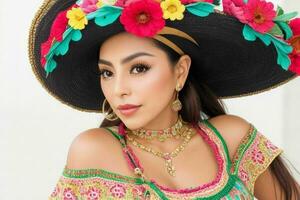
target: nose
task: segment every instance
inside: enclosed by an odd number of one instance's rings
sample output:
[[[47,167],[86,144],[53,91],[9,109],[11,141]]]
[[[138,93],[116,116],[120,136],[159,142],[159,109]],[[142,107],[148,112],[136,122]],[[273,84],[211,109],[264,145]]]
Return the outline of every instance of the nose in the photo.
[[[130,93],[129,85],[129,81],[128,76],[125,75],[127,74],[120,73],[115,76],[115,79],[113,87],[114,95],[118,97],[123,97],[125,95],[129,95]]]

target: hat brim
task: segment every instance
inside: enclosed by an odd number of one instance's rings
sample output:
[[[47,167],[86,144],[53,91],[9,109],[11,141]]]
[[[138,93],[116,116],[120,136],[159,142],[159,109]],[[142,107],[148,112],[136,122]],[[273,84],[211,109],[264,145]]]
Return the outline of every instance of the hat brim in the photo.
[[[192,64],[189,75],[200,83],[205,83],[221,99],[245,96],[259,93],[274,88],[287,82],[298,76],[294,73],[283,69],[276,63],[277,57],[277,53],[273,45],[266,46],[259,40],[251,42],[244,39],[242,34],[243,24],[233,17],[218,12],[213,13],[206,17],[196,17],[189,12],[185,12],[183,20],[171,21],[166,20],[166,25],[184,31],[196,40],[199,46],[189,41],[173,35],[164,35],[169,39],[175,43],[187,54],[192,57]],[[57,63],[57,67],[46,77],[46,73],[40,62],[41,54],[41,44],[47,40],[50,32],[51,25],[57,14],[61,11],[65,10],[76,2],[75,0],[61,1],[54,1],[50,0],[45,2],[36,15],[31,25],[29,40],[29,55],[33,70],[37,78],[50,94],[62,102],[74,108],[82,111],[97,112],[101,113],[102,103],[104,99],[100,84],[100,78],[98,72],[98,55],[101,44],[109,37],[115,34],[125,31],[122,24],[117,20],[112,24],[102,27],[98,26],[91,20],[82,32],[82,39],[76,42],[71,42],[67,53],[63,56],[53,57]]]

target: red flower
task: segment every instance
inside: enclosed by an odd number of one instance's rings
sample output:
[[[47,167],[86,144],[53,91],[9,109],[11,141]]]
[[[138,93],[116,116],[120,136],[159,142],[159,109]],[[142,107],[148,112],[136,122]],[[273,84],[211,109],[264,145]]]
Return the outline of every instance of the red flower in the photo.
[[[67,9],[67,10],[59,12],[52,24],[50,31],[50,34],[47,41],[41,44],[41,60],[40,60],[43,67],[46,63],[46,61],[45,57],[49,51],[51,47],[54,40],[59,41],[59,42],[62,41],[63,34],[67,27],[68,21],[67,17],[66,16],[67,11],[73,7],[78,7],[77,4],[75,4]]]
[[[289,57],[291,61],[291,64],[288,69],[291,71],[292,71],[298,74],[299,76],[300,74],[300,53],[298,53],[294,50],[290,55],[289,53]]]
[[[249,0],[247,4],[244,5],[243,10],[244,8],[245,19],[247,20],[247,24],[253,28],[255,30],[261,33],[265,33],[271,30],[274,25],[273,19],[274,19],[276,15],[276,11],[274,10],[274,6],[271,2],[267,2],[263,0]]]
[[[162,10],[159,3],[155,1],[151,0],[146,0],[142,1],[135,1],[129,4],[124,9],[120,17],[120,22],[123,24],[126,31],[142,37],[151,37],[153,36],[160,30],[165,26],[165,20],[162,18],[163,14]]]
[[[288,43],[293,47],[293,51],[290,55],[289,53],[289,57],[291,61],[291,65],[289,66],[289,70],[294,72],[300,75],[300,18],[296,18],[296,19],[291,20],[289,24],[291,28],[293,33],[293,37],[291,37],[288,41]]]
[[[289,22],[289,24],[293,32],[293,34],[294,36],[299,35],[300,35],[300,18],[296,18],[292,20]]]
[[[55,40],[60,41],[62,40],[62,36],[64,32],[66,29],[68,22],[68,20],[66,16],[67,10],[65,11],[63,11],[58,14],[51,27],[50,37],[53,38],[55,38]]]

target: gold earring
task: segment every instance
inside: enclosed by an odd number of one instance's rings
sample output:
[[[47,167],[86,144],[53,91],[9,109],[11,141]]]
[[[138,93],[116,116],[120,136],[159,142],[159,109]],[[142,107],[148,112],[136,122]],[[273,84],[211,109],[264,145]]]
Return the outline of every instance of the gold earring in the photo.
[[[176,95],[176,99],[172,104],[172,108],[174,111],[178,111],[182,109],[182,105],[181,102],[178,97],[179,96],[179,92],[181,88],[179,84],[176,85],[176,90],[177,94]]]
[[[112,113],[109,113],[107,110],[107,112],[103,109],[105,109],[105,105],[106,99],[104,99],[102,106],[102,112],[104,115],[105,119],[110,120],[108,121],[113,121],[118,119],[118,116],[112,111]],[[115,117],[115,118],[112,117],[116,116]],[[112,110],[111,108],[109,109]]]

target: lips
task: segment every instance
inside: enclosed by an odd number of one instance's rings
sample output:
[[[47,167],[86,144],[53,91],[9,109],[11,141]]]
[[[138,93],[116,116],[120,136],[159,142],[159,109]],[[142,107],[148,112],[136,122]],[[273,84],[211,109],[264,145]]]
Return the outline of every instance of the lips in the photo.
[[[118,107],[120,113],[125,116],[129,116],[133,114],[137,111],[138,111],[139,107],[141,107],[141,104],[140,106],[134,105],[123,105]]]
[[[117,107],[119,110],[126,110],[134,108],[140,107],[140,105],[126,104],[122,105],[121,105]]]

